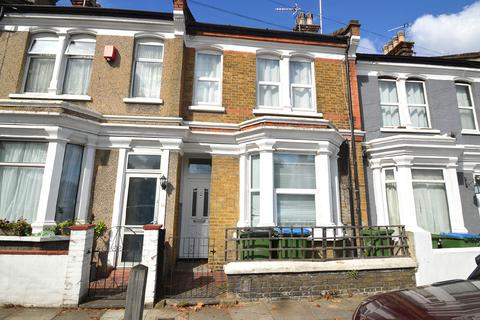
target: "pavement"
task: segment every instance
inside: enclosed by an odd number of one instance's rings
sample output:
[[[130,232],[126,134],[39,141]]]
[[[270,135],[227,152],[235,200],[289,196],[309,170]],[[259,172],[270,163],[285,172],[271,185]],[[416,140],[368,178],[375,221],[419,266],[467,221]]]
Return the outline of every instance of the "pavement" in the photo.
[[[314,320],[342,320],[350,319],[356,307],[367,296],[351,296],[353,297],[309,300],[291,300],[244,302],[234,305],[219,305],[205,306],[201,304],[190,307],[184,307],[166,306],[162,308],[148,309],[144,311],[144,320],[205,320],[209,319],[222,320],[276,320],[291,319]],[[124,309],[58,309],[24,308],[10,307],[12,308],[0,308],[0,320],[123,320]]]

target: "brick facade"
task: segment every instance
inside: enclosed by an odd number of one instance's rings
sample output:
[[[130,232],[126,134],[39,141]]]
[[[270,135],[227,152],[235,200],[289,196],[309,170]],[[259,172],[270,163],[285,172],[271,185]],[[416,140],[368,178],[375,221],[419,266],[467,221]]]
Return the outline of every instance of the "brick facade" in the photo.
[[[335,295],[364,294],[370,294],[399,289],[415,287],[415,268],[402,269],[367,270],[359,271],[318,272],[300,273],[256,274],[242,275],[228,275],[228,288],[229,292],[236,293],[240,298],[251,300],[264,298],[271,299],[277,299],[299,297],[318,297],[326,294]]]
[[[209,255],[209,264],[216,269],[221,269],[224,261],[225,237],[225,228],[231,227],[235,227],[238,221],[239,215],[239,159],[236,157],[222,156],[212,156],[212,163],[211,186],[211,194],[210,201],[211,205],[210,212],[209,235],[210,246]],[[211,252],[214,247],[215,255]]]
[[[0,32],[0,99],[8,99],[9,94],[19,92],[23,82],[23,77],[25,62],[25,55],[21,55],[28,50],[29,36],[29,32]]]

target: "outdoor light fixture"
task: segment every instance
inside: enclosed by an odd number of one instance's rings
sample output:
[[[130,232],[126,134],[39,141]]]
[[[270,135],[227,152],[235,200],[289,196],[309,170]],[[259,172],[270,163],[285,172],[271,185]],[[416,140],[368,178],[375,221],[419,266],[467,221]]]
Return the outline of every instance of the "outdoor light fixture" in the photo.
[[[166,190],[167,186],[167,179],[163,174],[160,178],[160,183],[162,190]]]
[[[474,177],[474,192],[476,195],[480,195],[480,175],[479,177],[478,175]]]

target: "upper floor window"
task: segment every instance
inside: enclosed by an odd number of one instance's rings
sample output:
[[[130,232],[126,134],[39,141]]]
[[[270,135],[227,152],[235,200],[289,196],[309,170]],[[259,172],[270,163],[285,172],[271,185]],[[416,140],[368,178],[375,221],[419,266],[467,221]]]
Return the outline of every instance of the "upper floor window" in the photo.
[[[194,103],[197,105],[212,105],[217,106],[221,104],[222,59],[222,55],[219,53],[211,51],[201,51],[196,53],[195,72],[195,92]]]
[[[57,37],[50,35],[42,35],[34,38],[28,51],[27,66],[28,64],[24,92],[47,93],[52,79],[54,67],[55,65],[56,55],[59,49],[59,43]]]
[[[290,79],[291,97],[292,107],[295,109],[309,109],[309,110],[313,108],[313,95],[312,72],[312,67],[310,61],[290,61]]]
[[[163,63],[163,55],[164,49],[163,44],[157,41],[149,40],[142,40],[137,41],[136,45],[134,66],[132,90],[132,97],[139,98],[147,98],[160,99],[161,78]]]
[[[381,106],[383,127],[398,127],[427,128],[429,127],[427,99],[426,99],[424,83],[418,80],[409,80],[379,79],[380,102]]]
[[[92,62],[95,51],[95,39],[88,37],[77,37],[70,40],[65,51],[66,61],[65,77],[63,85],[63,94],[86,95],[90,80]]]
[[[33,37],[27,56],[27,71],[25,76],[24,93],[50,93],[53,95],[61,93],[72,95],[87,95],[91,72],[91,67],[95,50],[95,38],[86,36],[72,36],[67,42],[63,36],[59,37],[51,34],[41,34]]]
[[[471,90],[470,85],[461,83],[455,83],[457,101],[459,110],[462,129],[473,130],[477,130],[477,124],[473,101],[472,100]]]
[[[272,108],[302,111],[314,111],[314,92],[313,69],[313,63],[307,59],[285,57],[281,58],[273,56],[261,56],[257,58],[257,103],[259,108]]]

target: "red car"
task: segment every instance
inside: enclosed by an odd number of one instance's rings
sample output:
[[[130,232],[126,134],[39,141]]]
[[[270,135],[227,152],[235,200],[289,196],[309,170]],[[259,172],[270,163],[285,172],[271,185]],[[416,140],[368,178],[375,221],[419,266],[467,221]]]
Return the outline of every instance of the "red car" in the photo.
[[[468,278],[467,280],[453,280],[437,283],[427,286],[418,287],[414,289],[405,289],[377,295],[368,298],[361,303],[357,308],[353,316],[352,320],[378,320],[393,319],[397,320],[432,319],[452,319],[475,320],[480,319],[480,255],[476,257],[477,267]]]

